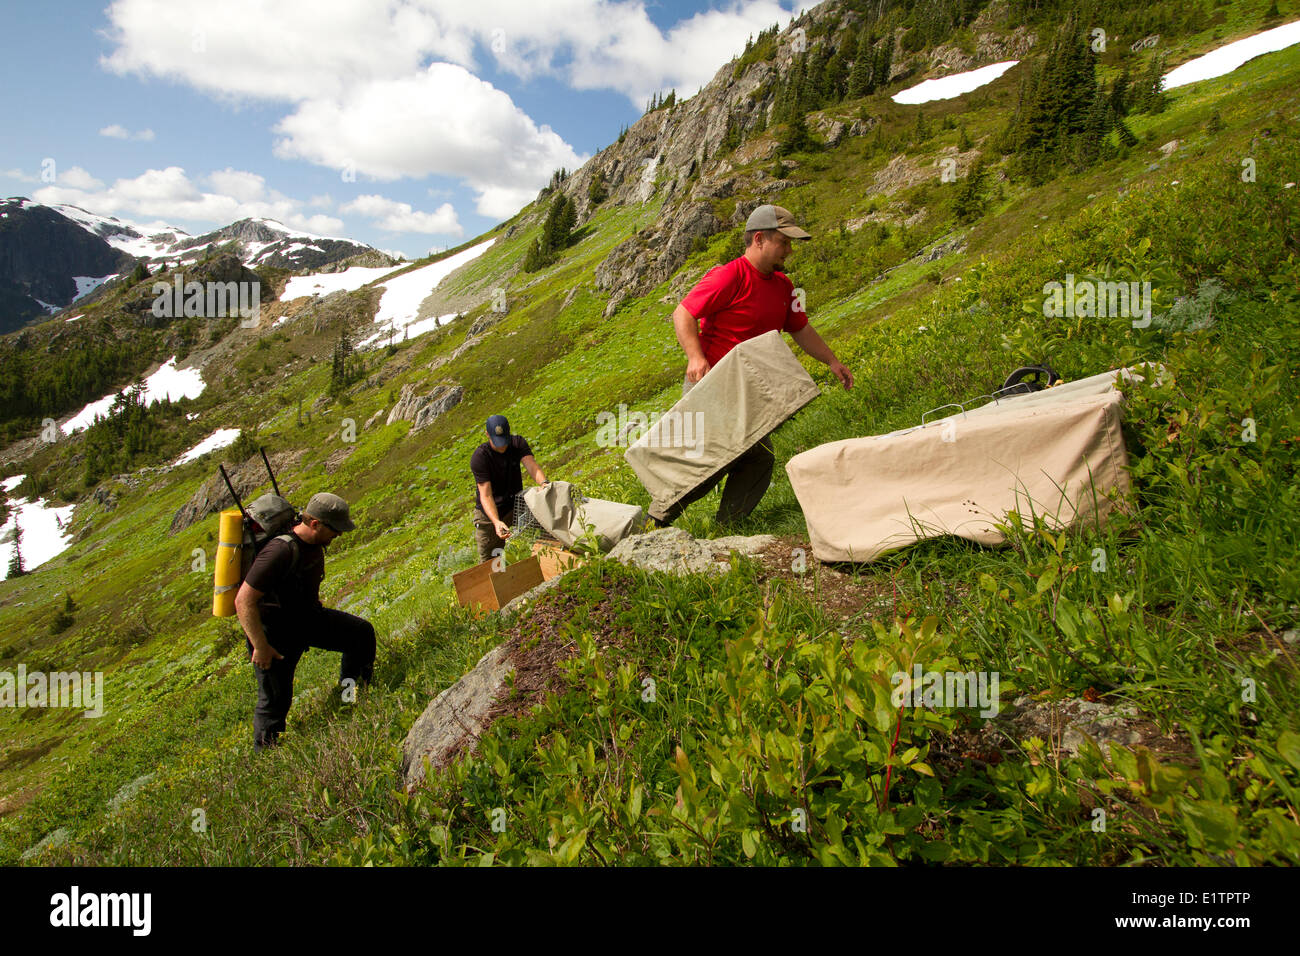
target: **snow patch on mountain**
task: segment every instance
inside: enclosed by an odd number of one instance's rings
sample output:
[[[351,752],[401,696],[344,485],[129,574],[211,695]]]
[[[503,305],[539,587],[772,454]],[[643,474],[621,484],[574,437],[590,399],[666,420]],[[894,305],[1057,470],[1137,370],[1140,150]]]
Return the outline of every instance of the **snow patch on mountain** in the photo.
[[[391,273],[404,266],[400,265],[393,267],[352,267],[342,271],[333,273],[321,273],[290,278],[281,297],[282,302],[314,295],[326,295],[339,291],[354,291],[382,276]]]
[[[143,382],[143,396],[146,406],[165,398],[175,402],[181,398],[196,398],[203,393],[205,387],[200,370],[196,368],[177,369],[175,355]],[[90,427],[97,419],[107,417],[116,398],[116,391],[96,401],[88,404],[74,416],[60,426],[64,434],[71,435],[74,430]]]
[[[5,540],[0,545],[0,579],[7,578],[9,565],[14,553],[13,532],[15,528],[21,529],[21,548],[24,571],[32,571],[71,546],[72,539],[68,526],[76,506],[51,507],[44,498],[33,502],[23,498],[9,500],[10,517],[0,534]],[[6,492],[15,487],[6,483]]]
[[[455,314],[420,318],[419,312],[420,305],[449,274],[483,254],[495,241],[496,237],[424,267],[397,277],[381,285],[385,290],[375,316],[376,331],[357,346],[366,347],[387,339],[391,331],[397,340],[404,332],[407,338],[429,331],[453,319]]]
[[[183,454],[174,462],[174,466],[179,466],[198,459],[209,452],[230,446],[237,440],[241,432],[238,428],[217,429],[218,430]]]
[[[73,277],[73,280],[76,285],[76,292],[73,299],[74,302],[88,294],[110,279],[114,278],[120,273],[111,273],[100,277],[93,277],[83,276]]]
[[[1228,44],[1202,56],[1182,64],[1164,76],[1165,89],[1169,90],[1203,80],[1219,77],[1233,71],[1255,57],[1284,49],[1300,42],[1300,20]]]
[[[963,95],[994,81],[1017,64],[1019,60],[1013,60],[993,64],[973,70],[940,78],[927,80],[893,95],[893,101],[904,105],[915,105],[938,100],[950,99]]]

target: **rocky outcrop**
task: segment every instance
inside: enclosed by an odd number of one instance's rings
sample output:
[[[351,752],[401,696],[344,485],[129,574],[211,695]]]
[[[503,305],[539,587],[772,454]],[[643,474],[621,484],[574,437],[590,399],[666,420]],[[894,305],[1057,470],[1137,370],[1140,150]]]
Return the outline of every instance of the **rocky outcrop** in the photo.
[[[178,510],[173,519],[169,530],[171,534],[175,534],[205,517],[225,508],[235,508],[235,503],[219,473],[209,477],[199,488],[187,503]],[[227,470],[232,484],[242,500],[248,502],[250,494],[265,485],[269,485],[269,479],[259,454]],[[267,454],[277,476],[289,471],[297,466],[302,457],[302,451]]]
[[[411,727],[403,744],[401,770],[408,792],[424,782],[426,761],[434,769],[442,767],[466,744],[477,740],[489,724],[489,712],[504,689],[505,678],[512,668],[505,645],[500,645],[483,656],[473,669],[435,698]]]
[[[723,227],[708,202],[697,202],[686,207],[676,216],[647,229],[618,245],[594,272],[597,287],[610,294],[610,301],[605,311],[605,316],[611,316],[625,299],[642,295],[673,275],[691,254],[697,238],[711,236]]]
[[[489,329],[500,323],[507,315],[503,312],[489,310],[473,321],[466,333],[466,340],[478,338]]]
[[[687,532],[677,528],[669,527],[622,539],[611,551],[609,557],[622,563],[652,571],[661,571],[679,575],[691,573],[711,574],[729,571],[729,564],[716,560],[715,553],[706,541],[697,540]]]
[[[133,258],[52,208],[20,198],[0,200],[0,333],[9,332],[49,313],[41,303],[60,308],[72,304],[77,294],[76,277],[99,277],[132,269]]]
[[[1131,706],[1076,698],[1059,701],[1036,701],[1027,695],[1018,698],[1008,707],[1003,707],[995,718],[981,730],[977,737],[991,749],[997,749],[1008,737],[1015,742],[1035,737],[1048,742],[1061,756],[1076,757],[1088,738],[1099,745],[1105,754],[1110,744],[1133,748],[1141,746],[1160,754],[1186,753],[1191,750],[1188,735],[1176,726],[1166,733]]]
[[[412,434],[427,426],[439,416],[460,402],[464,391],[462,386],[451,384],[442,384],[437,386],[430,392],[418,395],[414,384],[403,385],[398,402],[389,414],[386,423],[390,425],[400,420],[412,421]]]

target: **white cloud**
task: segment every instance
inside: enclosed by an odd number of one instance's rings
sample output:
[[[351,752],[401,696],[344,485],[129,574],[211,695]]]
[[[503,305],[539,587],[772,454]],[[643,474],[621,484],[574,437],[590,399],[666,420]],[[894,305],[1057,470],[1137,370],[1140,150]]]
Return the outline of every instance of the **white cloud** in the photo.
[[[57,184],[80,190],[95,190],[103,187],[104,183],[90,174],[82,168],[75,166],[57,173]]]
[[[292,227],[326,235],[343,235],[344,223],[338,218],[319,214],[308,216],[303,211],[305,204],[267,187],[263,178],[253,173],[230,169],[210,174],[202,180],[213,191],[205,191],[188,176],[183,168],[174,166],[163,169],[150,169],[137,177],[118,179],[109,187],[78,167],[62,172],[57,183],[35,191],[31,198],[45,204],[72,204],[101,215],[114,215],[131,222],[151,219],[171,223],[176,221],[225,225],[243,218],[271,218]],[[157,231],[157,223],[140,231]]]
[[[26,174],[20,168],[13,168],[3,171],[2,175],[7,178],[26,183],[35,183],[41,181],[38,176]]]
[[[99,135],[123,140],[132,139],[147,141],[152,141],[155,137],[154,130],[146,128],[133,134],[126,128],[118,124],[112,124],[99,130]]]
[[[440,174],[462,178],[478,194],[477,210],[485,215],[505,218],[532,199],[557,166],[575,167],[585,160],[547,126],[537,124],[504,93],[473,75],[477,57],[493,57],[498,68],[524,79],[547,74],[579,90],[611,89],[623,94],[639,109],[652,92],[675,87],[685,96],[704,83],[757,31],[788,19],[792,11],[777,0],[733,0],[726,8],[701,12],[662,32],[647,15],[643,0],[495,0],[279,0],[271,5],[259,0],[114,0],[107,12],[112,51],[100,61],[109,71],[174,79],[226,100],[252,99],[293,104],[293,111],[277,125],[276,155],[356,171],[379,180]]]
[[[410,204],[396,201],[374,194],[366,194],[339,207],[341,213],[357,213],[371,218],[379,228],[392,232],[410,232],[462,236],[464,231],[451,204],[446,202],[433,213],[415,211]]]
[[[275,142],[274,152],[283,159],[299,158],[332,168],[349,168],[382,181],[406,176],[447,175],[461,178],[478,193],[477,210],[484,215],[506,218],[532,199],[557,167],[579,167],[585,160],[547,126],[539,127],[504,93],[460,67],[438,62],[414,77],[360,84],[340,100],[320,98],[305,102],[275,128],[283,137]]]

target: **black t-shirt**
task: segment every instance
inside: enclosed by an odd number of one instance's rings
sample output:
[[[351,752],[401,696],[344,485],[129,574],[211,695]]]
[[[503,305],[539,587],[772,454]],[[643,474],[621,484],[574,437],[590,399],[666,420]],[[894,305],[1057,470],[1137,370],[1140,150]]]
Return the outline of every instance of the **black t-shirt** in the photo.
[[[264,546],[255,559],[245,579],[249,586],[264,593],[258,604],[265,624],[292,620],[318,611],[321,607],[319,589],[324,577],[324,561],[325,549],[319,545],[309,544],[293,533],[298,553],[297,563],[293,564],[293,544],[275,538]]]
[[[506,449],[501,452],[494,451],[489,442],[482,443],[474,452],[471,458],[471,470],[476,483],[474,498],[477,507],[482,507],[479,498],[477,484],[490,481],[498,515],[502,517],[513,511],[515,495],[524,490],[520,464],[523,458],[533,454],[529,445],[523,436],[511,435]]]

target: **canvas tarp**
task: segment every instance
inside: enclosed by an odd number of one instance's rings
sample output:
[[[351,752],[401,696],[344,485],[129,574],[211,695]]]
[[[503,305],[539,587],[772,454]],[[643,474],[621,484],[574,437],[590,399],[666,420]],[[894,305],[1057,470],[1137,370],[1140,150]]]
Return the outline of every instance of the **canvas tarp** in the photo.
[[[1042,516],[1053,529],[1085,521],[1103,522],[1115,506],[1112,493],[1129,491],[1128,460],[1121,434],[1122,396],[1116,388],[1116,379],[1141,377],[1126,369],[1101,374],[1031,394],[1010,397],[916,427],[884,435],[831,442],[793,457],[785,466],[805,516],[814,555],[823,561],[871,561],[884,553],[932,536],[953,535],[986,545],[1002,544],[1005,536],[995,527],[1011,511]]]
[[[661,514],[733,462],[820,394],[816,385],[783,340],[779,331],[772,331],[736,345],[688,393],[650,427],[625,451],[625,458],[653,499],[650,514]]]
[[[628,535],[641,532],[645,522],[643,510],[638,506],[576,496],[572,484],[562,481],[552,481],[544,486],[531,488],[524,492],[525,502],[540,526],[564,545],[570,548],[584,534],[586,525],[593,525],[602,552],[606,552]]]

